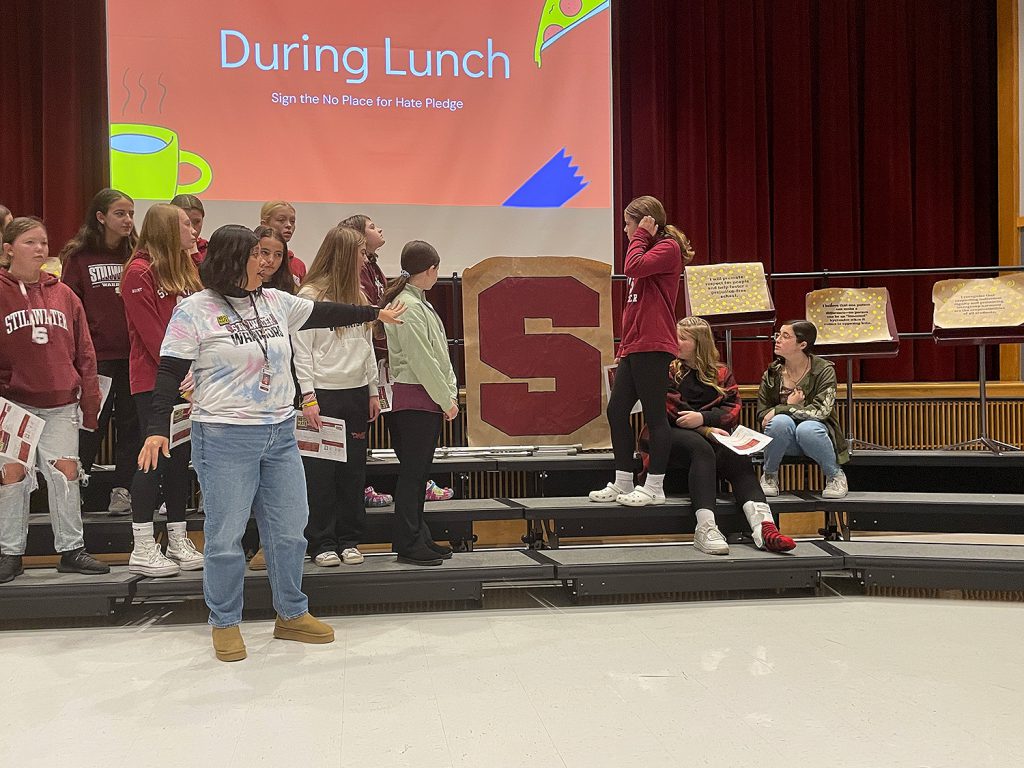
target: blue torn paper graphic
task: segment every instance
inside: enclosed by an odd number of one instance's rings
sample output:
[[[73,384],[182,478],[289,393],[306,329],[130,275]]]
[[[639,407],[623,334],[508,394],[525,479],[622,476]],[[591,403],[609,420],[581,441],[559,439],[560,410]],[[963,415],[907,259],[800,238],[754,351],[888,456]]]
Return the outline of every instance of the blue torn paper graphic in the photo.
[[[509,207],[531,207],[542,208],[561,207],[589,184],[579,172],[578,166],[572,165],[572,158],[563,147],[512,194],[502,205]]]

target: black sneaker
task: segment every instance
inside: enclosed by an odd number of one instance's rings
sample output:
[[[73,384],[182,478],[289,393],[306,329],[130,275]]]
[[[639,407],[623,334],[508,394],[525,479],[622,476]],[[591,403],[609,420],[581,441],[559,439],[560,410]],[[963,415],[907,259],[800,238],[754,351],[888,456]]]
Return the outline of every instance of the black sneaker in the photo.
[[[442,565],[443,561],[439,553],[427,547],[416,549],[397,554],[397,562],[402,563],[419,566],[437,566]]]
[[[11,581],[16,577],[24,572],[21,555],[6,555],[0,554],[0,583],[5,583]]]
[[[104,574],[111,572],[109,566],[93,558],[84,548],[63,552],[57,567],[58,572],[65,573]]]
[[[452,558],[453,550],[450,546],[441,545],[435,542],[431,541],[426,545],[441,558],[445,560]]]

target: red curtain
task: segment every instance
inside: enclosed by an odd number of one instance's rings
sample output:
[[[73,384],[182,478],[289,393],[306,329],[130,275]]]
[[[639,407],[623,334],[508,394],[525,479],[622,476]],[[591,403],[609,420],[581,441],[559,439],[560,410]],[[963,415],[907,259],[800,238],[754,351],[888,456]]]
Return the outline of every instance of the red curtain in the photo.
[[[613,27],[616,86],[616,208],[638,194],[656,194],[697,246],[697,263],[761,259],[768,272],[995,264],[996,189],[995,4],[956,0],[614,0]],[[4,87],[0,109],[0,201],[17,213],[43,215],[56,248],[76,230],[90,196],[107,183],[107,141],[104,3],[99,0],[5,0],[0,65]],[[876,381],[973,379],[976,369],[975,355],[923,342],[905,343],[897,360],[863,363],[863,379]],[[862,284],[889,286],[900,331],[928,331],[931,319],[931,279],[870,278]],[[810,280],[773,283],[780,318],[801,317]],[[756,381],[769,357],[768,345],[738,343],[735,362],[740,381]],[[616,223],[611,236],[622,246],[621,224]]]
[[[5,0],[0,18],[3,29],[3,41],[0,45],[0,70],[3,88],[0,100],[0,201],[18,215],[39,215],[47,222],[52,250],[57,250],[79,228],[89,199],[107,183],[107,119],[104,3],[100,0]]]
[[[655,194],[696,245],[698,263],[761,260],[767,273],[996,264],[995,5],[967,0],[830,0],[814,2],[763,0],[631,0],[612,7],[620,110],[617,119],[617,209],[639,194]],[[898,359],[863,363],[863,380],[890,381],[973,379],[977,365],[974,350],[938,348],[929,340],[904,344]],[[832,280],[831,285],[887,286],[891,292],[898,329],[904,332],[931,330],[931,278]],[[822,284],[804,280],[772,282],[779,320],[803,317],[805,293]],[[735,344],[735,364],[740,381],[755,382],[771,354],[768,343]]]

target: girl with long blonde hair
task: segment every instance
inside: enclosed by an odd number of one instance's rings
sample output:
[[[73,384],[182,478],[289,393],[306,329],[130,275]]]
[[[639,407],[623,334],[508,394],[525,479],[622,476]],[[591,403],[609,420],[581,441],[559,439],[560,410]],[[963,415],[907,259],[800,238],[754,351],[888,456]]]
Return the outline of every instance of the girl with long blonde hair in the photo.
[[[738,455],[715,439],[715,433],[725,435],[738,426],[741,404],[737,385],[730,369],[720,361],[710,325],[701,317],[685,317],[676,326],[678,355],[669,365],[669,384],[666,405],[671,424],[668,469],[674,474],[685,474],[693,508],[697,521],[693,544],[699,551],[713,555],[727,555],[730,549],[715,520],[718,479],[728,480],[750,526],[754,543],[759,548],[780,553],[795,548],[793,540],[779,533],[749,457]],[[646,427],[640,438],[640,451],[646,469],[650,462],[648,432]]]
[[[170,204],[155,204],[146,213],[136,249],[125,268],[121,284],[130,344],[129,369],[132,393],[143,434],[151,427],[154,417],[152,403],[160,357],[160,349],[174,309],[181,300],[203,288],[192,254],[197,236],[186,211]],[[203,568],[203,557],[187,537],[185,520],[188,486],[189,443],[172,449],[169,458],[161,456],[155,472],[136,471],[131,488],[134,546],[129,562],[129,572],[155,577],[174,576],[181,570],[194,570]],[[153,517],[161,484],[167,508],[168,547],[166,557],[154,537]]]
[[[341,462],[306,457],[302,458],[306,481],[309,515],[305,531],[309,552],[315,564],[322,567],[360,564],[364,558],[357,548],[365,528],[364,496],[367,425],[380,414],[376,360],[372,346],[372,322],[329,329],[308,329],[293,334],[294,367],[301,394],[303,417],[319,430],[324,418],[345,421],[347,461]],[[355,305],[369,305],[360,285],[360,274],[367,255],[365,237],[354,229],[339,225],[327,233],[297,295],[317,301],[329,301]]]
[[[283,200],[271,200],[262,205],[260,215],[260,224],[272,228],[280,233],[286,244],[290,242],[294,234],[296,226],[296,208],[290,203]],[[307,273],[307,269],[303,261],[299,258],[289,249],[286,254],[287,270],[292,277],[296,286],[300,286]]]

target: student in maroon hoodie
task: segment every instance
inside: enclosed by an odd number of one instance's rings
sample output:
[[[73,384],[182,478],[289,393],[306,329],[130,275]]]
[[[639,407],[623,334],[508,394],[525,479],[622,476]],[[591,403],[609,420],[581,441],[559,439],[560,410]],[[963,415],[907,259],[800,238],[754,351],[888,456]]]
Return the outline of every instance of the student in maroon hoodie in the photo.
[[[627,283],[626,303],[623,310],[621,338],[617,353],[618,364],[607,409],[616,468],[616,479],[604,488],[590,493],[590,501],[615,502],[629,506],[641,506],[664,503],[663,483],[671,445],[670,428],[664,406],[668,385],[667,370],[677,351],[675,307],[684,258],[687,263],[694,256],[688,240],[680,230],[668,223],[663,205],[654,197],[642,196],[633,200],[624,211],[625,233],[629,241],[624,266]],[[650,440],[650,466],[645,485],[633,488],[634,449],[635,441],[629,419],[630,411],[639,398]]]
[[[267,201],[261,208],[260,219],[261,225],[269,226],[281,233],[286,243],[290,243],[295,230],[296,220],[296,212],[294,206],[283,200]],[[287,253],[288,268],[292,275],[296,288],[301,284],[307,272],[306,265],[289,249]]]
[[[125,268],[121,289],[124,299],[131,350],[130,359],[131,388],[143,431],[151,430],[153,391],[155,387],[160,348],[173,311],[181,299],[202,289],[198,271],[190,254],[195,242],[195,234],[188,215],[183,209],[167,204],[156,204],[148,210],[144,220],[137,250]],[[176,575],[181,570],[194,570],[203,568],[203,558],[186,535],[186,512],[190,445],[184,444],[171,451],[169,458],[161,458],[155,472],[136,472],[132,485],[133,549],[129,562],[129,572],[156,577]],[[153,518],[161,485],[166,499],[168,544],[166,557],[154,537]]]
[[[27,541],[31,491],[35,488],[37,472],[42,474],[48,486],[47,494],[56,551],[61,554],[58,571],[96,574],[109,572],[109,568],[85,552],[80,499],[79,406],[84,428],[97,429],[99,394],[95,354],[81,302],[68,287],[41,269],[49,254],[46,230],[39,219],[19,216],[4,229],[0,267],[0,396],[44,420],[33,465],[0,459],[0,583],[9,581],[23,572],[22,561]]]
[[[128,357],[129,345],[122,300],[119,289],[123,268],[134,249],[137,239],[134,223],[134,201],[121,191],[107,188],[96,194],[89,205],[83,226],[61,251],[62,280],[82,301],[96,354],[98,373],[112,380],[110,392],[99,417],[99,428],[92,432],[83,431],[80,437],[80,455],[86,483],[112,415],[116,426],[115,469],[108,510],[113,515],[127,515],[132,508],[128,489],[135,471],[134,460],[141,443],[140,432],[129,386]]]
[[[205,219],[205,209],[202,202],[197,196],[190,194],[178,194],[169,203],[183,209],[188,216],[196,236],[196,242],[190,254],[197,265],[201,265],[205,257],[208,241],[200,237]]]

